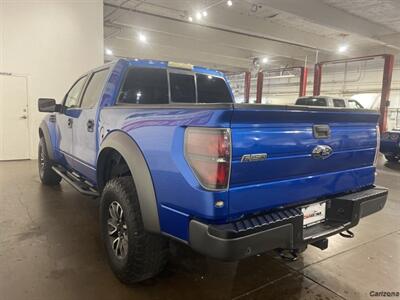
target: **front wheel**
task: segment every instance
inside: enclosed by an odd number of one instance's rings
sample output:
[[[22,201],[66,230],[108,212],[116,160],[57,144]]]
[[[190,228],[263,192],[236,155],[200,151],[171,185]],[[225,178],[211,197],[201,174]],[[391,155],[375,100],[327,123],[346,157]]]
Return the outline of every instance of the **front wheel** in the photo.
[[[390,162],[396,162],[400,159],[394,155],[385,155],[385,158]]]
[[[152,277],[161,272],[166,264],[169,252],[168,245],[168,241],[164,236],[149,233],[145,231],[135,187],[132,177],[129,176],[125,177],[115,178],[107,182],[102,194],[100,206],[100,219],[101,233],[102,237],[111,267],[116,276],[124,283],[129,284],[142,281]]]
[[[42,183],[46,185],[50,185],[51,186],[59,184],[62,178],[55,172],[52,169],[52,163],[47,152],[46,144],[45,141],[44,137],[41,137],[39,142],[38,153],[38,161],[39,175]]]

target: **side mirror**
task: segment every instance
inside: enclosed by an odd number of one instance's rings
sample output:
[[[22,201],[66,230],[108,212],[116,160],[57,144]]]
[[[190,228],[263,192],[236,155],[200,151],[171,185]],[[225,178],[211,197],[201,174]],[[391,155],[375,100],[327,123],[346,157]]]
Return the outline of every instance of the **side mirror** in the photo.
[[[62,105],[58,104],[56,104],[56,100],[55,99],[47,98],[39,98],[38,101],[38,110],[41,112],[62,112]]]

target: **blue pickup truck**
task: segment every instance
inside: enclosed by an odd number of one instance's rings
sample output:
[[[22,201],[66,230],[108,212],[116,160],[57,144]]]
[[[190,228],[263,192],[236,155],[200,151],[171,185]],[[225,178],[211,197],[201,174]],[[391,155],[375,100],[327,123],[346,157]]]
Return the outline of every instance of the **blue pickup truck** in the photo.
[[[63,179],[83,194],[100,198],[100,219],[101,233],[112,270],[123,283],[137,282],[155,276],[166,265],[170,238],[178,241],[205,255],[222,260],[237,260],[275,249],[297,253],[303,251],[310,244],[323,249],[328,246],[327,237],[343,232],[358,224],[360,219],[382,209],[387,199],[387,189],[374,185],[378,137],[378,113],[363,109],[250,104],[235,104],[231,90],[224,75],[217,71],[185,64],[148,60],[120,59],[84,74],[74,83],[60,105],[54,99],[40,98],[38,105],[41,112],[49,112],[39,127],[39,175],[44,185],[57,185]]]

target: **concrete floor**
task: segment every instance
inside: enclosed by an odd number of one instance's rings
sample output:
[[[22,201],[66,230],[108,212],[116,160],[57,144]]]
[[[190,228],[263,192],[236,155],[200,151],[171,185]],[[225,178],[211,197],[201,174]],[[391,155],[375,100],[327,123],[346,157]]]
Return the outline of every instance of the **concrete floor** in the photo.
[[[377,183],[390,188],[390,198],[384,210],[379,213],[362,220],[354,230],[356,237],[350,240],[339,237],[330,238],[330,247],[324,252],[310,246],[297,262],[287,263],[269,253],[234,263],[224,263],[203,257],[183,246],[173,244],[171,261],[166,270],[158,278],[130,287],[121,284],[114,276],[108,266],[99,236],[98,211],[97,200],[82,196],[65,183],[53,189],[40,184],[35,161],[0,162],[0,299],[49,299],[54,300],[65,299],[233,299],[369,299],[369,291],[400,291],[400,164],[389,164],[381,159]]]

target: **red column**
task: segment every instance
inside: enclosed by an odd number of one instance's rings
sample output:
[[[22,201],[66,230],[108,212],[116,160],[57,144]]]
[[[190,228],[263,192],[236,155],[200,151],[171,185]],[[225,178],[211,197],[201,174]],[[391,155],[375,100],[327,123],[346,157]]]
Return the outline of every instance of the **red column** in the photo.
[[[306,95],[307,83],[308,69],[305,67],[301,67],[300,70],[301,71],[300,78],[299,96],[301,97]]]
[[[381,133],[387,130],[387,116],[389,101],[391,86],[392,77],[394,61],[394,56],[392,55],[388,54],[384,55],[384,65],[383,76],[381,96],[380,109],[380,118],[379,122],[380,128]]]
[[[262,98],[263,82],[264,75],[263,72],[258,72],[257,79],[257,90],[256,99],[256,103],[261,103]]]
[[[321,86],[322,70],[322,66],[320,63],[316,63],[314,69],[314,76],[313,91],[313,95],[316,96],[320,95]]]
[[[245,103],[249,103],[250,93],[251,77],[251,73],[248,71],[246,71],[245,74],[244,91],[244,101]]]

